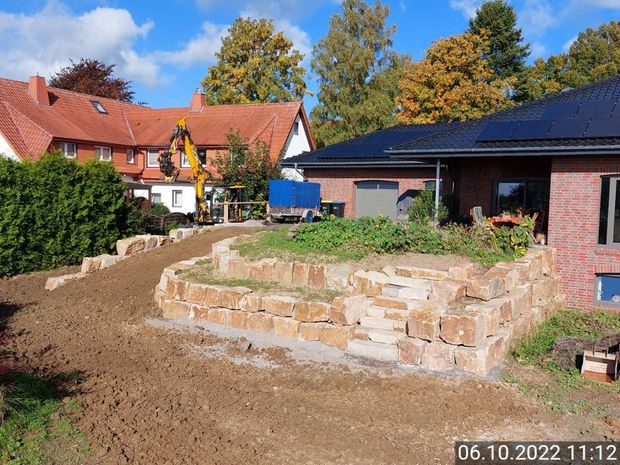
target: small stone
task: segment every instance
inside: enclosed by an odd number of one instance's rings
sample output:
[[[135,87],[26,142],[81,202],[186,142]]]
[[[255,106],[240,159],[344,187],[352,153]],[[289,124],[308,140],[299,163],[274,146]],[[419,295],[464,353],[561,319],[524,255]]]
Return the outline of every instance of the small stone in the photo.
[[[145,242],[144,238],[139,236],[123,239],[117,240],[116,247],[118,255],[122,257],[126,256],[130,256],[142,252],[145,248]]]

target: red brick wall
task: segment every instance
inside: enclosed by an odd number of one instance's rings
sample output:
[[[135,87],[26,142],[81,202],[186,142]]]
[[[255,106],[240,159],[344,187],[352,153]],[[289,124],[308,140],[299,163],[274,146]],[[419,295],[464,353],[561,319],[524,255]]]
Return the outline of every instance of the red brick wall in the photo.
[[[435,168],[320,168],[306,168],[303,173],[309,181],[321,183],[321,198],[328,200],[340,200],[345,202],[345,216],[353,217],[355,212],[356,181],[379,180],[399,182],[399,195],[410,189],[421,190],[424,186],[424,181],[435,180]],[[444,168],[441,172],[444,179],[444,193],[450,193],[452,186]]]
[[[449,170],[455,177],[456,190],[459,201],[459,213],[463,216],[469,215],[469,210],[475,206],[481,206],[484,216],[490,216],[494,214],[494,205],[495,185],[498,180],[526,178],[550,178],[551,160],[547,157],[522,157],[502,158],[490,157],[475,159],[464,159],[452,164],[448,163]]]
[[[598,245],[598,236],[601,184],[601,174],[620,174],[620,159],[597,157],[578,158],[568,157],[554,157],[552,163],[549,226],[548,243],[558,250],[557,265],[562,281],[562,290],[568,296],[568,305],[581,309],[590,309],[594,307],[596,273],[620,273],[620,250]]]

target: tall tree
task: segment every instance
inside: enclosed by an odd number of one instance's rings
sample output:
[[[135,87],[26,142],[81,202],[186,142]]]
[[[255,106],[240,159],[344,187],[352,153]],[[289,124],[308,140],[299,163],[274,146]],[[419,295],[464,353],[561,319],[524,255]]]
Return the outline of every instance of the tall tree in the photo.
[[[378,0],[371,6],[362,0],[343,0],[342,13],[331,16],[328,34],[314,46],[311,66],[319,81],[318,103],[311,112],[313,133],[319,146],[331,144],[396,124],[396,108],[394,100],[398,92],[398,80],[402,74],[404,59],[392,50],[392,38],[396,27],[386,25],[389,9]]]
[[[524,43],[521,29],[517,28],[517,16],[514,9],[504,0],[490,0],[484,2],[476,11],[475,16],[470,19],[468,32],[475,34],[480,34],[482,30],[487,30],[489,34],[489,51],[486,56],[489,67],[494,71],[496,78],[505,79],[520,75],[525,70],[525,61],[530,52],[529,45]]]
[[[217,64],[209,68],[208,73],[202,82],[208,102],[218,104],[241,103],[261,103],[299,100],[306,94],[305,71],[299,64],[303,59],[303,54],[293,48],[293,43],[281,32],[275,32],[272,20],[263,19],[237,18],[228,31],[228,35],[223,38],[220,51],[216,53]]]
[[[56,74],[50,78],[49,85],[58,88],[112,99],[132,103],[134,100],[134,93],[131,88],[131,82],[124,79],[113,76],[115,64],[108,65],[97,60],[83,58],[77,63],[71,61],[71,65],[63,68]]]
[[[551,96],[561,91],[565,86],[564,79],[564,75],[567,62],[567,56],[563,54],[551,56],[546,60],[542,58],[536,59],[533,65],[527,68],[515,91],[516,99],[520,101],[527,101],[534,100]]]
[[[488,54],[490,44],[487,30],[478,34],[465,33],[436,41],[429,49],[425,58],[418,62],[408,64],[400,84],[401,94],[396,100],[401,108],[398,118],[401,123],[428,123],[471,120],[492,113],[511,104],[509,97],[512,81],[497,79],[484,57]]]

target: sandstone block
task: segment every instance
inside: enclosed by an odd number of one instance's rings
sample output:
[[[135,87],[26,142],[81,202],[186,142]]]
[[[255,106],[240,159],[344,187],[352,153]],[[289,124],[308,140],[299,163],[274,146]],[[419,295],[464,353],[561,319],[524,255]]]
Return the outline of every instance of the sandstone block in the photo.
[[[244,287],[225,287],[223,286],[219,288],[219,292],[217,298],[217,306],[232,309],[241,309],[241,302],[244,296],[251,293],[251,289]]]
[[[467,287],[466,282],[453,279],[446,279],[432,283],[431,295],[438,300],[446,303],[450,303],[465,296]]]
[[[177,319],[186,319],[190,317],[190,312],[191,306],[189,303],[180,301],[173,299],[164,297],[161,301],[161,307],[162,313],[164,318]]]
[[[250,279],[261,281],[271,281],[272,279],[274,268],[277,261],[276,259],[263,259],[257,262],[249,264],[250,270],[249,269]]]
[[[199,304],[209,306],[216,306],[219,305],[217,301],[221,287],[197,283],[190,283],[185,292],[185,300],[191,303]]]
[[[519,271],[512,268],[494,267],[485,274],[485,277],[491,278],[492,277],[498,277],[504,280],[504,292],[509,292],[520,284],[520,276]]]
[[[407,323],[407,332],[409,336],[431,341],[439,337],[440,329],[440,322],[441,316],[440,312],[436,309],[428,307],[417,310],[411,312],[411,316]]]
[[[385,318],[374,317],[368,316],[362,316],[359,321],[361,326],[363,326],[371,328],[388,330],[400,332],[405,333],[407,326],[407,322],[394,320]]]
[[[301,322],[291,319],[293,318],[281,317],[277,316],[273,318],[273,326],[275,334],[281,337],[289,339],[298,339],[299,335],[300,328]]]
[[[398,275],[396,267],[395,267],[392,265],[387,265],[382,268],[382,271],[385,275],[390,276],[394,276]],[[404,275],[399,275],[402,276],[406,276]]]
[[[364,340],[368,340],[368,336],[369,332],[374,328],[364,327],[366,326],[357,325],[355,329],[352,338],[355,339]]]
[[[82,263],[81,268],[81,272],[87,274],[93,273],[99,270],[101,265],[101,255],[96,257],[84,257]]]
[[[145,246],[144,245],[144,250],[148,250],[154,248],[158,246],[158,238],[159,237],[148,234],[144,235],[135,236],[141,238],[145,241],[144,242]]]
[[[298,301],[296,298],[288,296],[270,295],[265,295],[262,300],[262,304],[266,312],[283,317],[292,317],[294,309]]]
[[[237,329],[241,329],[245,330],[248,326],[248,321],[249,313],[241,311],[233,311],[230,313],[229,326]]]
[[[369,341],[365,341],[357,339],[349,341],[346,351],[353,355],[379,360],[384,361],[398,361],[399,356],[398,347],[395,345],[382,344]]]
[[[410,299],[406,299],[395,297],[377,296],[374,301],[374,305],[379,307],[383,307],[393,309],[408,310],[412,310],[420,306],[416,301]]]
[[[533,288],[533,302],[538,303],[545,301],[555,295],[559,289],[558,288],[558,282],[555,277],[548,276],[550,277],[543,277],[540,279],[532,282]]]
[[[490,304],[491,300],[487,303],[481,304],[474,304],[468,305],[465,309],[466,312],[482,313],[484,316],[484,336],[486,337],[495,335],[499,329],[500,325],[502,322],[502,315],[500,306]]]
[[[439,270],[423,268],[414,266],[398,266],[395,270],[395,274],[399,276],[412,278],[424,280],[442,280],[448,278],[448,271]]]
[[[362,270],[358,270],[353,275],[352,280],[352,284],[354,288],[358,293],[370,296],[378,296],[382,294],[382,289],[388,282],[388,276],[382,273],[372,271],[366,272]]]
[[[366,296],[362,295],[354,295],[350,296],[343,296],[337,297],[332,301],[329,319],[334,323],[342,325],[352,325],[357,323],[366,312]]]
[[[385,318],[385,313],[387,309],[384,307],[379,307],[372,305],[367,308],[366,315],[368,316],[381,318]]]
[[[430,291],[432,285],[432,281],[425,279],[421,279],[399,276],[389,276],[388,279],[388,284],[398,286],[419,289],[423,290]]]
[[[408,337],[398,341],[399,357],[400,362],[413,365],[418,365],[422,362],[422,358],[425,348],[429,343],[420,339]]]
[[[372,341],[377,343],[388,344],[396,345],[400,339],[407,338],[407,335],[403,333],[393,331],[377,329],[371,329],[368,333],[368,339]]]
[[[309,265],[305,263],[294,262],[292,268],[292,277],[291,284],[294,286],[300,286],[300,287],[308,285],[309,269]]]
[[[398,298],[399,296],[399,291],[404,288],[399,286],[387,285],[383,287],[381,295],[385,297],[391,297]]]
[[[82,279],[86,277],[86,274],[79,272],[78,273],[68,274],[60,276],[52,277],[48,278],[45,285],[45,289],[50,291],[67,284],[72,281]]]
[[[349,265],[331,264],[326,265],[326,270],[327,288],[330,289],[339,290],[345,288],[349,285],[348,277],[351,270],[351,266]]]
[[[262,301],[263,295],[259,293],[252,292],[243,296],[240,302],[240,306],[241,310],[252,313],[262,311],[263,309]]]
[[[530,249],[526,255],[526,259],[532,251],[536,251],[540,252],[542,260],[541,271],[542,275],[555,275],[556,269],[556,249],[548,246],[532,245]]]
[[[455,359],[454,361],[455,346],[444,343],[440,341],[433,341],[425,345],[421,360],[421,366],[426,369],[436,371],[445,371],[454,368]]]
[[[426,289],[411,288],[405,287],[399,288],[398,297],[400,298],[414,300],[425,300],[429,299],[430,291]]]
[[[448,271],[448,278],[453,279],[460,281],[466,281],[473,277],[475,270],[475,265],[471,264],[450,267]]]
[[[470,279],[467,284],[466,295],[472,297],[487,301],[500,296],[505,292],[505,282],[503,278],[499,276],[490,276],[486,275],[482,277]]]
[[[209,308],[208,306],[202,305],[192,304],[190,311],[190,317],[198,321],[208,321]]]
[[[485,337],[486,322],[484,313],[477,311],[461,311],[463,312],[449,313],[441,316],[440,327],[440,336],[442,340],[450,344],[472,346],[477,346],[481,344]]]
[[[512,291],[509,296],[504,296],[488,301],[488,305],[499,309],[501,323],[504,323],[510,321],[514,318],[518,317],[518,314],[515,314],[515,310],[513,306]]]
[[[519,315],[523,315],[527,314],[532,306],[532,302],[533,286],[530,284],[524,284],[511,291],[509,297],[511,301],[512,305],[512,319],[516,319]]]
[[[172,239],[169,236],[159,235],[154,237],[158,238],[157,239],[157,246],[160,247],[165,246],[172,243]]]
[[[233,279],[250,279],[250,264],[241,258],[235,257],[231,257],[228,261],[228,267],[227,271],[226,276]]]
[[[233,311],[226,308],[214,307],[210,307],[208,314],[208,321],[221,325],[226,326],[230,326],[230,316]]]
[[[527,315],[523,315],[513,321],[511,325],[512,329],[512,342],[515,343],[521,342],[531,332],[532,324],[530,317]]]
[[[117,240],[116,247],[118,255],[122,257],[126,256],[130,256],[138,253],[144,251],[145,247],[145,242],[143,238],[138,236],[134,237]]]
[[[337,326],[328,324],[323,326],[320,333],[320,342],[326,345],[337,348],[341,350],[346,350],[349,342],[352,338],[356,325],[346,326]]]
[[[317,289],[327,289],[327,278],[326,267],[322,265],[308,265],[308,272],[307,285],[312,288]]]
[[[293,263],[277,261],[274,265],[272,280],[286,286],[292,284],[293,267]]]
[[[268,313],[262,312],[248,314],[247,329],[263,333],[270,332],[273,328],[273,320],[274,316]]]
[[[325,322],[329,320],[330,310],[330,304],[323,302],[297,302],[293,311],[293,318],[299,321],[306,322]]]
[[[314,323],[302,322],[299,328],[299,332],[298,336],[299,340],[308,341],[319,341],[322,328],[327,324],[323,323]]]
[[[418,309],[412,310],[389,309],[385,309],[382,317],[384,318],[406,322],[411,318],[412,313]],[[373,316],[368,312],[367,312],[369,316]],[[380,306],[375,308],[381,308]]]
[[[492,368],[498,365],[504,357],[507,350],[506,340],[500,336],[489,337],[480,347],[457,347],[455,351],[455,359],[456,365],[464,371],[470,373],[480,376],[486,376]]]
[[[182,280],[178,278],[173,278],[168,277],[167,283],[165,291],[168,296],[175,299],[180,300],[185,300],[185,292],[189,285],[187,281]],[[196,303],[201,303],[200,301]]]

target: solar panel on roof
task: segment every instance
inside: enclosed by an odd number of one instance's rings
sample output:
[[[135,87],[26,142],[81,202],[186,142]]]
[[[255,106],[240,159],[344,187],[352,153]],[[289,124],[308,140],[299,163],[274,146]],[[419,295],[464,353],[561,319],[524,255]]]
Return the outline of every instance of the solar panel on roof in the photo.
[[[477,139],[478,141],[485,142],[509,140],[512,133],[519,123],[514,121],[497,121],[488,123],[481,132]]]
[[[552,124],[552,121],[546,120],[535,120],[531,121],[522,121],[519,125],[512,133],[511,140],[527,140],[544,139]]]
[[[574,118],[572,119],[561,119],[555,120],[553,125],[548,132],[545,138],[550,139],[577,138],[582,138],[589,122],[589,118]]]
[[[547,104],[541,118],[544,119],[549,119],[570,118],[574,117],[576,113],[579,108],[580,104],[579,102],[556,102]]]
[[[594,138],[601,137],[620,137],[620,118],[616,117],[615,118],[609,117],[611,118],[593,118],[585,132],[585,137],[590,137]]]
[[[604,101],[590,101],[582,102],[576,114],[576,117],[589,118],[599,118],[609,117],[614,109],[615,105],[615,101],[606,100]]]

